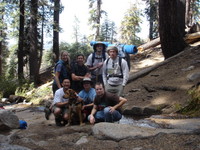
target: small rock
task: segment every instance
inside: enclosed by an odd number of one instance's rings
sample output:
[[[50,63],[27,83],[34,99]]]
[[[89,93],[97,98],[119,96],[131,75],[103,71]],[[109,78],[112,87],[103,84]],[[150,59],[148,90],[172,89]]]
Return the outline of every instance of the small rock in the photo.
[[[76,142],[76,146],[77,145],[83,144],[88,142],[88,140],[86,136],[83,136]]]
[[[187,68],[182,69],[182,71],[189,71],[194,69],[196,67],[192,66],[190,66]]]
[[[196,72],[196,73],[189,74],[187,77],[188,82],[189,81],[193,81],[199,79],[200,79],[200,72]]]

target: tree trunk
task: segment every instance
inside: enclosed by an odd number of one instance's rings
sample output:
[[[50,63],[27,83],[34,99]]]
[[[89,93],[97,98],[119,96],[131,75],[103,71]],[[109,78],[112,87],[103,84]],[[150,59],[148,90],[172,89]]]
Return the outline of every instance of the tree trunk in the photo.
[[[159,0],[159,20],[160,28],[159,30],[160,34],[160,38],[162,50],[163,54],[165,58],[166,59],[182,51],[186,46],[186,44],[183,38],[185,33],[185,0]]]
[[[101,0],[97,0],[97,17],[96,24],[97,22],[96,35],[95,40],[99,40],[100,36],[100,25],[101,11],[101,4],[102,4]]]
[[[42,17],[41,22],[42,20],[41,31],[41,40],[40,51],[39,56],[38,67],[38,71],[39,73],[40,69],[42,61],[43,52],[44,42],[44,23],[45,17],[44,19],[45,14],[45,10],[43,5],[42,8]]]
[[[39,73],[38,68],[38,47],[37,30],[37,14],[38,4],[38,0],[31,0],[31,12],[30,29],[29,35],[30,39],[30,52],[29,59],[30,75],[30,79],[32,82],[33,80],[36,86],[37,83],[37,78]]]
[[[139,46],[138,49],[142,51],[143,50],[150,49],[148,48],[154,47],[160,44],[160,38],[157,38],[149,42]]]
[[[59,16],[60,4],[60,0],[55,0],[54,3],[54,18],[53,33],[53,52],[55,56],[55,58],[54,62],[57,62],[59,59]]]
[[[24,78],[23,71],[23,67],[24,63],[23,65],[24,48],[24,8],[25,8],[24,4],[24,0],[20,0],[20,18],[19,31],[19,35],[18,50],[17,54],[18,58],[18,77],[19,81]]]

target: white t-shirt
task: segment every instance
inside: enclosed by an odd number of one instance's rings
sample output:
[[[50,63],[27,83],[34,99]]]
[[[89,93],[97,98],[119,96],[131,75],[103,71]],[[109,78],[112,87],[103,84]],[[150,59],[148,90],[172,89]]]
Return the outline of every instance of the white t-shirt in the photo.
[[[59,102],[66,102],[69,100],[62,97],[65,95],[63,88],[59,88],[61,89],[58,89],[55,93],[53,104],[54,105]]]

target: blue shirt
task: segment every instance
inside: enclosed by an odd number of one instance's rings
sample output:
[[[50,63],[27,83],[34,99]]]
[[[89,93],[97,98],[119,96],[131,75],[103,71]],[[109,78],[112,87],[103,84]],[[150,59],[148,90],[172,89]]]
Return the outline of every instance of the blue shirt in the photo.
[[[86,92],[84,89],[79,92],[78,96],[80,96],[83,100],[85,105],[92,103],[93,103],[94,99],[96,95],[96,92],[94,88],[92,88],[88,91],[90,92]]]

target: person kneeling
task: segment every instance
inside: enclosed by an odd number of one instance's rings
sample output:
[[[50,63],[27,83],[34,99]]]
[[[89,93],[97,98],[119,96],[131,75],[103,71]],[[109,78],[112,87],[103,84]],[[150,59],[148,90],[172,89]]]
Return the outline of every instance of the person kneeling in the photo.
[[[127,99],[124,98],[108,92],[105,92],[105,91],[104,87],[102,83],[97,83],[95,86],[96,94],[96,98],[95,96],[93,108],[90,115],[89,114],[88,119],[92,125],[93,124],[99,122],[112,122],[119,121],[122,117],[121,111],[120,109],[123,104],[127,102]]]

